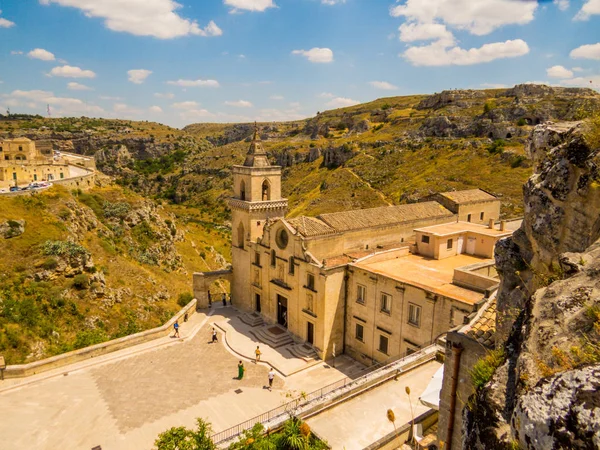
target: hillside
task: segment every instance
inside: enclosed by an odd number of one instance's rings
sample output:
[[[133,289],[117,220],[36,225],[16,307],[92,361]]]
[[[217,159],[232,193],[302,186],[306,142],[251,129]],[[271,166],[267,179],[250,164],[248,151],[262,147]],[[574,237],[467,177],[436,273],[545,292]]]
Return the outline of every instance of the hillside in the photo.
[[[206,221],[196,212],[167,205],[161,206],[119,186],[104,186],[84,193],[57,187],[36,195],[0,199],[0,351],[10,364],[38,359],[154,327],[165,322],[184,304],[191,300],[191,278],[193,270],[208,270],[222,267],[225,263],[221,255],[229,253],[226,232]]]

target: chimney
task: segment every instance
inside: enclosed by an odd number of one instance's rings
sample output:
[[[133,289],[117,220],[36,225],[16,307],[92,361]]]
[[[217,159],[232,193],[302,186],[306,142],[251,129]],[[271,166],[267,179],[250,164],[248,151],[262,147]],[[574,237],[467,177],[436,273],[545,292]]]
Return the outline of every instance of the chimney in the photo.
[[[505,231],[506,220],[505,222],[505,220],[501,220],[500,223],[500,231]]]
[[[494,229],[494,220],[495,219],[491,218],[490,217],[489,222],[488,228],[490,229]]]

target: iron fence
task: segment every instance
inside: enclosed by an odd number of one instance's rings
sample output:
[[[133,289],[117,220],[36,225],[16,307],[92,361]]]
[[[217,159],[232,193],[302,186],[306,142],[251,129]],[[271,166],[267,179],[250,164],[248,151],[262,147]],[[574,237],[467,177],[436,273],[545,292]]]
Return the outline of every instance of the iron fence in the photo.
[[[302,394],[297,398],[278,407],[261,414],[211,436],[212,441],[216,444],[226,441],[235,437],[252,428],[258,423],[265,423],[281,417],[288,414],[292,415],[300,408],[311,402],[320,399],[337,390],[345,388],[349,386],[359,385],[379,369],[386,367],[408,358],[415,359],[408,367],[413,367],[414,364],[421,363],[423,357],[432,356],[427,353],[433,345],[430,345],[417,352],[409,355],[391,358],[383,362],[374,364],[364,369],[368,371],[367,373],[354,379],[347,377],[318,389],[308,394]]]

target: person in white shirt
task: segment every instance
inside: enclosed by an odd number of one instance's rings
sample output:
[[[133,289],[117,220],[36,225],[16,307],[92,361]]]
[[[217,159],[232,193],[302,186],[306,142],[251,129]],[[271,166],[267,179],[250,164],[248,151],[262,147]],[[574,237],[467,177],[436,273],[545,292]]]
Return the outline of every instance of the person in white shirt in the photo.
[[[275,375],[274,369],[272,367],[268,373],[269,388],[270,392],[272,389],[273,382]]]

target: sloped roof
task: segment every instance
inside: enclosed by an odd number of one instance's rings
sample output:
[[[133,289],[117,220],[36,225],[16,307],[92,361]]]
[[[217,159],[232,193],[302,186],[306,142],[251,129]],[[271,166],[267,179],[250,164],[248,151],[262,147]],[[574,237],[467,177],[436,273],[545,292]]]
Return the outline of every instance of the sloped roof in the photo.
[[[260,137],[258,133],[258,128],[255,123],[255,128],[254,135],[245,159],[244,166],[249,167],[269,167],[270,165],[265,151],[262,145]]]
[[[452,217],[454,214],[435,201],[419,203],[363,209],[318,215],[318,218],[335,230],[340,232],[395,224],[423,219],[429,219],[439,217]]]
[[[301,216],[296,218],[285,219],[285,221],[303,236],[308,237],[332,234],[336,234],[336,231],[325,223],[317,218],[304,216]]]
[[[495,346],[495,342],[494,338],[496,329],[496,298],[487,306],[487,308],[475,322],[471,326],[469,330],[464,334],[476,340],[483,345],[489,348],[493,348]]]
[[[440,195],[452,201],[457,204],[462,204],[474,202],[497,200],[497,197],[487,192],[480,189],[473,189],[469,190],[456,191],[440,193]]]

